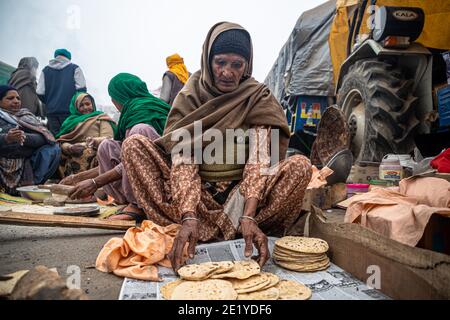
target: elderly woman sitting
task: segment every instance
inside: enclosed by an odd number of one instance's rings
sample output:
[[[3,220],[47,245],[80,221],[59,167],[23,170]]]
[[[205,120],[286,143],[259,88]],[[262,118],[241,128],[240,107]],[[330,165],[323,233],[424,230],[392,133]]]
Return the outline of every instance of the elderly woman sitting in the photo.
[[[250,34],[237,24],[222,22],[212,27],[203,46],[201,70],[193,74],[175,100],[162,137],[154,142],[139,135],[132,136],[123,142],[122,160],[138,205],[145,211],[147,218],[161,225],[177,223],[182,225],[169,255],[173,267],[176,271],[183,263],[183,250],[189,241],[188,254],[193,258],[197,241],[229,240],[241,235],[246,241],[245,256],[250,257],[254,244],[259,253],[257,260],[262,267],[269,258],[268,239],[266,234],[281,235],[299,216],[305,191],[311,177],[311,163],[305,156],[295,155],[286,159],[286,153],[290,135],[289,128],[281,106],[265,85],[251,77],[253,54]],[[247,150],[244,161],[235,160],[234,153],[236,149]],[[230,130],[236,135],[236,139],[225,139]],[[207,159],[215,148],[214,162]],[[198,154],[203,155],[203,159],[198,159]],[[220,148],[222,137],[224,147]]]
[[[61,146],[62,152],[61,162],[59,168],[59,174],[62,178],[94,168],[98,165],[97,158],[97,148],[103,140],[113,138],[116,125],[110,117],[102,112],[96,110],[96,106],[94,98],[90,95],[86,93],[79,92],[74,95],[71,101],[69,109],[71,115],[64,121],[59,132],[56,137]]]
[[[14,87],[2,85],[0,88],[0,192],[5,192],[13,195],[17,195],[16,187],[22,186],[42,184],[55,173],[60,159],[60,149],[53,136],[28,109],[21,108],[21,102],[20,97],[17,91]]]

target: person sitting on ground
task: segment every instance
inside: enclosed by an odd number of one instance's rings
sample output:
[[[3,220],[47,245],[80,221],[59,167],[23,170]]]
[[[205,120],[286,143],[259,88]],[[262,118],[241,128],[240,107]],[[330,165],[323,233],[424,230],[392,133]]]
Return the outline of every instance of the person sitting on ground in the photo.
[[[0,85],[0,192],[5,192],[12,195],[18,195],[16,188],[22,186],[44,184],[47,179],[53,175],[57,168],[59,163],[61,151],[53,136],[41,122],[26,108],[21,108],[21,101],[18,92],[14,87],[6,85]]]
[[[128,204],[125,208],[109,218],[113,220],[142,220],[145,216],[138,206],[122,163],[121,158],[122,141],[128,137],[137,134],[150,141],[159,138],[163,131],[170,108],[168,104],[149,93],[146,83],[136,76],[128,73],[120,73],[111,80],[108,87],[108,91],[113,103],[120,113],[120,117],[114,140],[104,140],[99,146],[97,153],[99,167],[78,174],[67,177],[60,183],[76,185],[70,197],[76,199],[92,195],[98,189],[102,187],[106,194],[114,198],[117,204]]]
[[[61,178],[97,167],[98,165],[96,154],[98,147],[103,140],[113,138],[116,125],[112,119],[101,111],[97,111],[95,101],[91,95],[86,93],[78,92],[72,98],[69,109],[71,115],[64,121],[59,132],[56,137],[61,146],[62,154],[59,170],[59,174]]]
[[[270,256],[267,234],[280,236],[293,224],[300,214],[305,190],[311,178],[311,163],[305,156],[297,155],[286,158],[290,132],[285,115],[279,103],[266,86],[252,78],[253,50],[249,33],[238,24],[224,22],[213,25],[204,43],[200,70],[193,74],[175,100],[162,137],[154,142],[136,134],[125,140],[122,149],[122,160],[134,195],[138,204],[145,212],[148,220],[163,226],[173,223],[182,224],[168,257],[175,271],[183,265],[183,252],[189,242],[188,251],[190,258],[194,258],[197,241],[219,241],[233,239],[241,234],[245,240],[245,257],[252,255],[253,243],[258,251],[257,260],[262,267]],[[234,151],[239,147],[249,151],[245,161],[202,161],[199,165],[192,161],[191,155],[211,153],[211,134],[219,132],[218,142],[229,129],[239,134],[231,141],[225,140],[223,153],[216,149],[215,154],[222,154],[224,159],[233,158]],[[238,131],[249,132],[249,141],[242,135]],[[179,137],[187,135],[193,138],[180,141]]]
[[[29,109],[31,113],[32,113],[38,117],[44,118],[44,114],[42,104],[39,99],[36,92],[37,85],[36,76],[37,71],[39,64],[35,57],[25,57],[20,60],[18,67],[11,75],[8,84],[17,89],[22,103],[22,107]]]
[[[166,58],[166,63],[169,70],[164,73],[163,78],[163,82],[160,95],[160,99],[164,100],[166,102],[170,105],[172,105],[175,98],[179,92],[184,86],[188,79],[190,75],[184,63],[183,59],[180,55],[176,53]]]

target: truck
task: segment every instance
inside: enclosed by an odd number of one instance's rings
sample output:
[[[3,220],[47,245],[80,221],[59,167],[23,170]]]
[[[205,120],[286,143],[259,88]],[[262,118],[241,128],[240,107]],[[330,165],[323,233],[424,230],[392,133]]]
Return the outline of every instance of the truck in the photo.
[[[342,110],[348,120],[351,137],[351,150],[356,161],[380,162],[384,155],[391,153],[402,154],[412,153],[416,146],[427,156],[439,153],[443,148],[450,147],[450,89],[445,58],[449,59],[450,41],[450,1],[388,0],[332,0],[303,14],[266,79],[266,83],[286,109],[293,136],[294,148],[300,148],[299,141],[305,144],[304,137],[309,110],[313,110],[316,122],[320,122],[320,112],[333,103]],[[431,146],[427,141],[434,141]]]

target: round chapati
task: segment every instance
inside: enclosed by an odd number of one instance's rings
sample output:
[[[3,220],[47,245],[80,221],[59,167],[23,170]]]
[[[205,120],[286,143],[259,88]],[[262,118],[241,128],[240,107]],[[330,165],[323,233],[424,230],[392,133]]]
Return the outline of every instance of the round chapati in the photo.
[[[309,299],[312,295],[311,289],[302,284],[295,281],[289,280],[282,280],[275,286],[279,291],[279,300],[305,300]]]
[[[220,262],[208,262],[201,265],[204,265],[213,267],[217,267],[219,268],[215,270],[210,274],[212,275],[219,274],[230,271],[234,266],[234,263],[231,261],[222,261]]]
[[[229,280],[238,294],[241,293],[251,292],[256,291],[262,288],[271,282],[268,276],[264,274],[260,273],[256,275],[254,275],[246,279],[229,279]]]
[[[196,281],[186,281],[176,286],[172,293],[171,300],[236,300],[238,295],[236,291],[233,289],[232,285],[229,281],[217,279],[206,279],[208,280]]]
[[[296,252],[303,253],[311,253],[315,254],[324,253],[328,251],[329,247],[326,241],[318,238],[313,238],[290,236],[286,236],[275,241],[276,246],[289,250]]]
[[[274,287],[270,287],[270,288],[248,293],[239,293],[238,296],[238,300],[277,300],[279,297],[279,293],[280,295],[279,289],[278,289]]]
[[[321,262],[322,263],[304,264],[299,264],[280,261],[274,259],[274,262],[278,265],[286,269],[299,272],[312,272],[321,271],[327,269],[330,265],[329,261]]]
[[[211,276],[212,279],[235,278],[238,279],[246,279],[252,276],[260,273],[260,266],[256,261],[252,260],[246,260],[244,261],[236,261],[233,267],[230,271],[223,273]]]
[[[174,281],[172,281],[162,286],[160,289],[161,294],[165,300],[170,300],[174,290],[178,285],[184,282],[184,280],[178,279]]]
[[[220,268],[220,266],[219,265],[195,264],[189,264],[191,265],[186,265],[182,267],[178,270],[178,273],[182,279],[195,281],[207,279],[214,271]]]
[[[278,276],[272,273],[266,272],[261,272],[261,273],[266,275],[268,278],[270,282],[265,286],[260,289],[260,291],[263,290],[270,288],[276,285],[280,280]]]

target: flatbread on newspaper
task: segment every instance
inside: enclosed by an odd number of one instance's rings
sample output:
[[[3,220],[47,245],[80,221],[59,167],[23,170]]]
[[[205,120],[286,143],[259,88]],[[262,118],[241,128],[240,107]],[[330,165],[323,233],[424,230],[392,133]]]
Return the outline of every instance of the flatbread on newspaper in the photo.
[[[246,279],[228,279],[231,283],[238,294],[241,293],[252,292],[261,289],[271,282],[269,278],[266,274],[260,273],[255,275],[254,275]]]
[[[306,300],[310,298],[312,294],[311,289],[302,284],[295,281],[289,280],[282,280],[275,286],[279,291],[279,300]]]
[[[317,238],[312,238],[292,236],[286,236],[275,241],[275,246],[296,252],[303,253],[314,253],[312,254],[324,253],[328,251],[329,247],[327,242],[321,239]]]
[[[238,300],[277,300],[279,297],[279,289],[275,288],[276,287],[272,287],[267,289],[266,289],[248,293],[239,293],[238,296]]]
[[[160,290],[161,294],[165,300],[170,300],[173,292],[176,287],[180,284],[184,282],[184,280],[178,279],[174,281],[172,281],[170,282],[161,287]]]
[[[229,271],[224,273],[211,276],[212,279],[233,278],[240,279],[246,279],[252,276],[260,273],[260,269],[259,265],[256,261],[252,260],[246,260],[244,261],[236,261],[234,264],[233,268]]]
[[[176,286],[171,296],[171,300],[236,300],[238,293],[233,289],[232,285],[229,281],[217,279],[206,279],[208,280],[196,281],[186,281]]]

